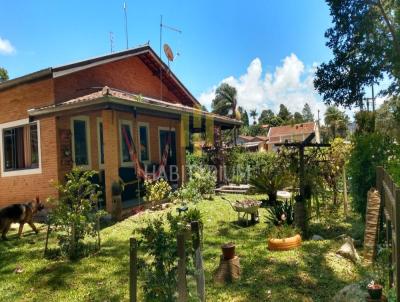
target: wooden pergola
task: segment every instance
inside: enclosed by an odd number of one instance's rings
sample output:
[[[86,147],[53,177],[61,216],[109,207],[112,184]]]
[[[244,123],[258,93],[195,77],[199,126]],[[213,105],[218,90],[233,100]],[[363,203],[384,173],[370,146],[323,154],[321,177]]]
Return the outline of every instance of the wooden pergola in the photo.
[[[315,148],[319,149],[325,147],[329,147],[332,145],[325,143],[316,143],[312,142],[315,137],[315,133],[311,133],[307,138],[300,142],[288,142],[278,143],[274,145],[279,146],[290,147],[298,149],[299,155],[299,187],[300,199],[299,197],[300,202],[296,203],[295,220],[296,225],[306,232],[306,221],[299,221],[301,217],[306,217],[305,196],[305,148]]]

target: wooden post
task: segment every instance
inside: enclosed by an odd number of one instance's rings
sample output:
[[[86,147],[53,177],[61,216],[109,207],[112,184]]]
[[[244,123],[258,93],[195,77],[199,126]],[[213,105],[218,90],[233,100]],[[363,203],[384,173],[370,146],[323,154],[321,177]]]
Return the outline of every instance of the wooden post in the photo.
[[[205,278],[204,274],[203,261],[201,252],[200,235],[200,226],[198,221],[194,221],[192,222],[191,223],[191,228],[193,240],[193,247],[195,251],[195,257],[196,277],[197,291],[200,301],[204,302],[205,300]]]
[[[130,302],[136,302],[137,300],[137,243],[135,238],[130,238],[130,275],[129,284],[130,298]]]
[[[400,189],[396,187],[395,194],[394,213],[393,218],[394,230],[394,234],[395,254],[391,256],[395,259],[395,272],[396,292],[398,299],[400,296],[400,267],[399,263],[400,259],[400,233],[399,235],[400,229]]]
[[[179,259],[178,260],[178,279],[177,277],[178,285],[178,302],[184,302],[188,301],[187,281],[186,278],[186,263],[185,242],[185,237],[183,233],[179,233],[177,237],[177,250]]]
[[[381,193],[381,196],[383,196],[383,179],[384,171],[383,167],[379,166],[376,169],[376,186],[377,190]]]
[[[347,182],[346,169],[344,164],[343,169],[343,185],[344,203],[344,215],[346,219],[348,215],[348,197],[347,186]]]
[[[44,253],[44,257],[46,257],[48,249],[48,244],[50,229],[50,222],[48,222],[47,232],[46,235],[45,246]]]
[[[388,220],[386,222],[386,239],[388,246],[388,248],[392,248],[392,227],[391,222],[392,221]],[[389,274],[389,286],[391,289],[394,280],[393,277],[392,262],[393,264],[393,251],[392,249],[392,253],[389,254],[388,264]]]

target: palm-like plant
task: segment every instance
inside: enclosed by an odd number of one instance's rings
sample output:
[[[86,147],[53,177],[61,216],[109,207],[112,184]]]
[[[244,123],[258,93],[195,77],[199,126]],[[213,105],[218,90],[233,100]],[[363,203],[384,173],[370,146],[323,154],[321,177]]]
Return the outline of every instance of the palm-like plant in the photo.
[[[253,119],[253,125],[257,124],[256,123],[256,118],[258,114],[257,110],[255,109],[251,110],[250,111],[250,115]]]
[[[233,87],[226,83],[222,83],[216,90],[216,94],[214,99],[212,102],[212,112],[220,115],[227,116],[234,118],[238,117],[237,112],[237,91],[235,87]]]
[[[286,174],[281,172],[277,169],[273,168],[274,169],[265,169],[260,173],[256,176],[250,179],[250,183],[255,193],[265,193],[268,195],[268,199],[270,204],[275,204],[277,200],[277,192],[287,186],[288,182],[288,178]]]
[[[337,135],[344,136],[345,136],[346,130],[347,130],[348,118],[346,114],[338,109],[338,108],[334,106],[329,106],[331,107],[328,107],[325,113],[325,124],[329,129],[334,139]]]

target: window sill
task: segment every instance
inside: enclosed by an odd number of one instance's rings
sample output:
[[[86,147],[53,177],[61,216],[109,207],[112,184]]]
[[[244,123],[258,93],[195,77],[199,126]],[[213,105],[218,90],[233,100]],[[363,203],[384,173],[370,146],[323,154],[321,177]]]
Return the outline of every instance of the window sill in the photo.
[[[20,176],[37,174],[41,174],[42,172],[41,168],[35,168],[33,169],[25,169],[10,171],[1,172],[1,177],[7,177]]]

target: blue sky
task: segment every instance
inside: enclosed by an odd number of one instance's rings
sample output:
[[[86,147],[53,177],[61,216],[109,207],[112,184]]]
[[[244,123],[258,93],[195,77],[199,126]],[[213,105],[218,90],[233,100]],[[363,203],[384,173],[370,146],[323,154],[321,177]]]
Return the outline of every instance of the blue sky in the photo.
[[[268,107],[275,110],[281,101],[294,110],[299,110],[306,100],[316,109],[324,109],[319,97],[312,89],[313,66],[329,59],[331,55],[325,44],[324,32],[331,25],[328,7],[323,0],[237,1],[188,1],[181,0],[159,1],[139,1],[127,0],[128,16],[129,47],[148,42],[158,53],[160,15],[163,15],[165,24],[182,29],[182,34],[164,30],[164,42],[168,42],[174,51],[181,53],[172,64],[172,69],[195,96],[209,106],[215,87],[223,81],[229,82],[239,89],[239,104],[248,109],[255,108],[261,110]],[[3,52],[0,45],[0,65],[6,68],[12,78],[47,67],[54,66],[103,54],[110,53],[109,32],[113,31],[115,51],[125,49],[125,39],[123,9],[123,1],[0,1],[0,37],[3,42]],[[5,40],[11,45],[4,45]]]

